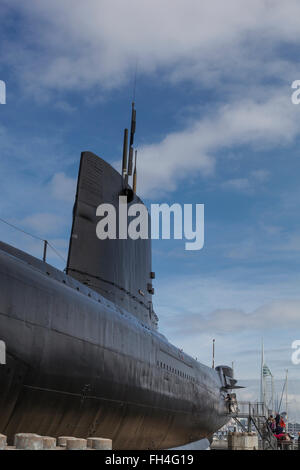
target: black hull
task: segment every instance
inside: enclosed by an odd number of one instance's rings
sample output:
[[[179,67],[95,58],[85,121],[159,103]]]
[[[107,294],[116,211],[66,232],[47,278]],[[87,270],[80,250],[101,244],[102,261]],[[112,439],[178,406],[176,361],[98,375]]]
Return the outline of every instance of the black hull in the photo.
[[[45,435],[72,435],[80,437],[96,436],[113,438],[113,449],[159,449],[179,446],[209,436],[228,421],[219,374],[182,353],[159,334],[143,325],[129,314],[68,276],[33,258],[29,262],[7,253],[0,249],[0,339],[6,342],[7,350],[7,364],[0,367],[0,432],[8,435],[11,440],[16,432],[34,432]]]
[[[188,442],[193,442],[202,438],[211,436],[213,423],[211,414],[206,411],[197,419],[189,413],[128,403],[124,401],[117,401],[80,394],[41,389],[25,385],[17,380],[18,384],[6,381],[4,390],[2,386],[3,381],[1,376],[1,388],[7,399],[1,401],[1,432],[7,435],[12,445],[14,433],[23,432],[30,432],[54,436],[67,435],[81,437],[96,436],[108,437],[113,439],[113,449],[165,449],[179,446]],[[10,372],[17,377],[17,367]],[[214,425],[219,427],[219,423]]]

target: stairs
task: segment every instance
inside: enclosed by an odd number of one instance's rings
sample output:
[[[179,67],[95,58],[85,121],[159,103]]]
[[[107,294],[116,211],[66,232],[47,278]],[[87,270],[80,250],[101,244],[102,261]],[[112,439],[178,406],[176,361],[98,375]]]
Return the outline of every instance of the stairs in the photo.
[[[258,434],[260,440],[261,446],[263,450],[277,450],[277,440],[270,429],[267,422],[269,413],[269,411],[264,403],[239,402],[237,411],[232,416],[235,421],[246,431],[251,432],[254,428]],[[243,418],[247,419],[247,430],[245,427],[239,420]]]

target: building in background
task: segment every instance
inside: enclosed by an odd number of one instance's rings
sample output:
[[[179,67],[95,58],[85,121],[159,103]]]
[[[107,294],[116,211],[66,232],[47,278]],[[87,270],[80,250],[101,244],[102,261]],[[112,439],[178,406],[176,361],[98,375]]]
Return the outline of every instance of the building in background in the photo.
[[[294,435],[297,436],[300,431],[300,423],[288,423],[288,431],[289,433]]]

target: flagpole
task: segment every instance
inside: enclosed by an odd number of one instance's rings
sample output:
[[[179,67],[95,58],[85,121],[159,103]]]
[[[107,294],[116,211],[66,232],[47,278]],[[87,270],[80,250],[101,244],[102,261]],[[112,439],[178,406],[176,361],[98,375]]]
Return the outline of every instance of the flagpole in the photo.
[[[271,378],[272,382],[272,414],[273,414],[275,410],[274,403],[274,379],[273,374]]]
[[[288,430],[288,370],[286,370],[286,430]]]
[[[263,405],[265,401],[264,392],[264,385],[263,374],[264,356],[264,348],[263,337],[262,340],[261,357],[261,395],[261,403],[263,403]]]

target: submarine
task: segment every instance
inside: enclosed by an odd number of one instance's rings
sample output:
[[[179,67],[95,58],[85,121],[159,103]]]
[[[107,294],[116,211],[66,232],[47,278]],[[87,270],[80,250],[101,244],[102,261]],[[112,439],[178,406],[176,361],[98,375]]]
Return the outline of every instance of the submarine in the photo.
[[[136,193],[136,153],[133,173],[133,148],[136,123],[136,112],[133,103],[130,136],[126,128],[124,132],[123,157],[121,173],[100,157],[89,151],[82,152],[80,162],[66,270],[62,271],[39,259],[4,242],[0,242],[0,339],[5,344],[6,352],[5,364],[0,365],[0,433],[6,434],[10,443],[17,432],[30,432],[51,436],[104,437],[113,439],[113,449],[148,450],[169,449],[208,439],[231,418],[225,396],[238,386],[230,366],[209,367],[196,360],[171,343],[158,330],[158,318],[153,305],[155,274],[152,270],[151,239],[99,239],[96,235],[96,209],[100,204],[109,203],[118,211],[119,195],[126,195],[129,204],[143,203]],[[128,182],[132,175],[133,181],[132,188]]]

